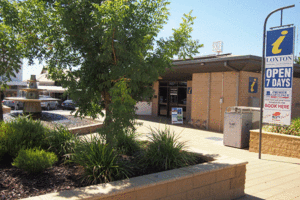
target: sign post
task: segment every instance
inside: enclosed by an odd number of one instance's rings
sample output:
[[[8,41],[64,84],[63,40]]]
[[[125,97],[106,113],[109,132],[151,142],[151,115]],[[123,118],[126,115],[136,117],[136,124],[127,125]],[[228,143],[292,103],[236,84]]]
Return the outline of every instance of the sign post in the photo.
[[[281,24],[278,28],[286,27],[287,26],[282,26],[282,13],[284,9],[286,9],[294,7],[296,5],[291,5],[289,6],[283,7],[275,10],[270,13],[269,14],[266,18],[264,23],[263,40],[262,64],[261,75],[262,84],[261,88],[260,103],[260,121],[259,125],[260,129],[259,134],[259,159],[261,159],[261,150],[262,132],[262,128],[264,112],[263,108],[264,104],[264,96],[268,94],[270,94],[269,96],[271,97],[271,90],[267,91],[266,92],[266,93],[264,91],[265,87],[265,83],[269,82],[265,79],[265,64],[266,59],[265,58],[266,28],[267,22],[269,17],[274,13],[278,11],[281,11]],[[272,36],[274,34],[271,34],[269,39],[268,44],[275,39],[274,43],[271,44],[272,48],[271,52],[276,56],[280,56],[282,49],[280,45],[282,44],[285,38],[285,37],[288,33],[284,32],[282,33],[280,32],[281,36],[277,38]],[[285,77],[282,77],[282,71],[279,72],[279,69],[271,69],[272,75],[270,74],[268,75],[269,79],[272,78],[272,82],[274,77],[274,84],[271,85],[271,89],[280,89],[275,87],[280,87],[279,86],[278,82],[282,81],[281,78],[288,78],[289,76],[288,72],[289,72],[287,68],[287,74],[283,75]],[[274,112],[274,120],[278,114],[278,113]],[[272,90],[277,94],[275,95],[279,94],[276,90]],[[269,64],[268,68],[270,70],[269,68],[273,68]],[[271,55],[269,50],[267,55]],[[291,72],[291,78],[293,75],[291,70]],[[277,76],[277,73],[280,73],[280,78],[278,74]],[[285,87],[289,87],[286,85],[285,83]],[[270,105],[271,108],[274,105]],[[287,110],[287,107],[283,108]],[[267,118],[266,114],[264,118]],[[289,83],[292,85],[292,82]],[[273,85],[275,88],[272,88]],[[283,54],[285,51],[284,49]],[[268,88],[270,85],[267,86]],[[267,72],[270,73],[270,71]]]
[[[172,124],[183,124],[183,112],[182,108],[177,108],[173,107],[172,110]]]

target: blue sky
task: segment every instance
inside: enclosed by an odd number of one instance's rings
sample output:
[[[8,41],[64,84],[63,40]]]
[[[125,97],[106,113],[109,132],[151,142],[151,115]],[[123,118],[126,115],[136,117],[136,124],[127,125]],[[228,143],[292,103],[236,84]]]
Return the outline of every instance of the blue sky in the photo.
[[[193,39],[198,39],[201,44],[205,46],[198,51],[200,51],[199,55],[204,55],[215,54],[212,51],[212,44],[216,41],[223,41],[223,53],[231,53],[235,55],[253,55],[262,56],[262,42],[264,21],[269,13],[278,8],[295,4],[295,8],[290,8],[283,11],[283,25],[288,24],[294,24],[296,28],[295,45],[294,51],[297,56],[299,55],[300,47],[297,34],[300,33],[300,4],[300,0],[215,0],[170,0],[171,4],[169,6],[171,15],[168,22],[159,35],[159,37],[169,37],[172,33],[172,28],[178,28],[184,13],[188,13],[191,9],[193,11],[192,15],[197,17],[194,22],[193,31],[192,35]],[[43,65],[38,64],[31,66],[24,64],[23,75],[23,80],[28,80],[31,74],[40,74]],[[267,28],[281,25],[280,24],[280,12],[277,12],[270,17],[267,24]]]

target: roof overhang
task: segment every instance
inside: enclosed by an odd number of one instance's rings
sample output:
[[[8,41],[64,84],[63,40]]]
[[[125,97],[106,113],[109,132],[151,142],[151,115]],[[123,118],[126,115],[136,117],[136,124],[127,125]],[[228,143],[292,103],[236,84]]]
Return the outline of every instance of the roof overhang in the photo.
[[[258,56],[250,55],[245,55],[243,56],[226,56],[220,57],[216,56],[193,59],[183,60],[174,60],[172,64],[174,65],[171,69],[167,69],[165,74],[161,76],[162,80],[177,81],[175,80],[182,81],[192,80],[192,73],[206,73],[215,72],[242,71],[255,72],[260,73],[261,70],[262,58]],[[300,77],[300,65],[294,63],[294,77]]]

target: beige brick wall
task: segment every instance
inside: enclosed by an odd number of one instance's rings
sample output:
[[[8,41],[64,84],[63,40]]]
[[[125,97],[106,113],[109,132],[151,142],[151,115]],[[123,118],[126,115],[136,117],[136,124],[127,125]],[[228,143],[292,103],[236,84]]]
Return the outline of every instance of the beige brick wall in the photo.
[[[199,123],[197,122],[198,120],[200,124],[203,124],[205,120],[206,121],[208,117],[207,113],[208,105],[208,100],[209,82],[209,78],[210,74],[208,73],[195,73],[194,75],[193,73],[192,90],[192,96],[191,103],[192,107],[191,108],[191,119],[192,117],[194,123]]]
[[[192,86],[193,90],[192,101],[192,118],[194,123],[199,123],[205,125],[205,122],[209,116],[208,126],[209,130],[218,131],[223,131],[224,113],[227,107],[236,105],[236,97],[237,85],[236,87],[238,72],[217,72],[215,73],[201,73],[193,74],[193,79]],[[210,96],[209,101],[209,113],[207,113],[208,105],[208,95]],[[224,103],[220,104],[220,98],[223,97],[223,102]],[[221,86],[223,82],[223,87]]]
[[[262,135],[262,146],[261,152],[267,154],[275,155],[280,156],[292,157],[296,158],[300,158],[300,137],[280,134],[278,134],[263,132]],[[250,132],[249,151],[252,152],[259,152],[259,131],[257,130],[251,130]]]
[[[98,124],[87,125],[85,126],[77,127],[69,128],[69,131],[74,134],[82,135],[86,134],[95,133],[97,130],[98,129],[102,127],[103,125],[102,123],[98,123]]]
[[[159,97],[158,99],[159,87],[159,83],[158,81],[154,82],[153,87],[153,88],[155,92],[154,91],[154,96],[156,96],[156,98],[153,97],[152,100],[152,115],[154,116],[158,116],[158,101]]]
[[[2,105],[3,114],[10,113],[11,112],[11,108],[7,106]]]
[[[239,81],[240,79],[239,90],[239,96],[238,105],[241,106],[248,106],[249,97],[255,97],[260,98],[261,78],[261,74],[259,73],[251,72],[241,71]],[[258,88],[257,93],[250,93],[248,92],[249,86],[249,77],[254,77],[258,78]]]
[[[188,122],[191,118],[191,114],[192,102],[192,94],[187,94],[187,98],[186,111],[186,119]],[[188,89],[190,86],[192,89],[192,81],[187,81],[187,85]],[[192,92],[193,94],[193,91]]]
[[[292,103],[292,118],[300,117],[300,78],[293,78],[293,86]]]

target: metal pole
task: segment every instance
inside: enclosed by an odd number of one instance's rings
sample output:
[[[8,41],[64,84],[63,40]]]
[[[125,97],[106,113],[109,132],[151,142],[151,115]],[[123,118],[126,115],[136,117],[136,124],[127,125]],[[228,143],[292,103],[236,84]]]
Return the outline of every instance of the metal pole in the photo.
[[[296,5],[292,5],[284,7],[275,10],[270,13],[269,14],[266,18],[264,23],[263,40],[263,46],[262,59],[261,76],[261,80],[262,84],[261,84],[260,107],[260,115],[259,132],[259,159],[261,159],[261,150],[262,132],[262,126],[263,110],[264,92],[264,84],[265,66],[265,44],[266,30],[266,26],[268,18],[274,13],[280,10],[281,10],[281,27],[282,25],[282,11],[283,9],[287,9],[295,6]]]
[[[280,26],[282,26],[283,13],[283,10],[281,10],[281,21]]]

